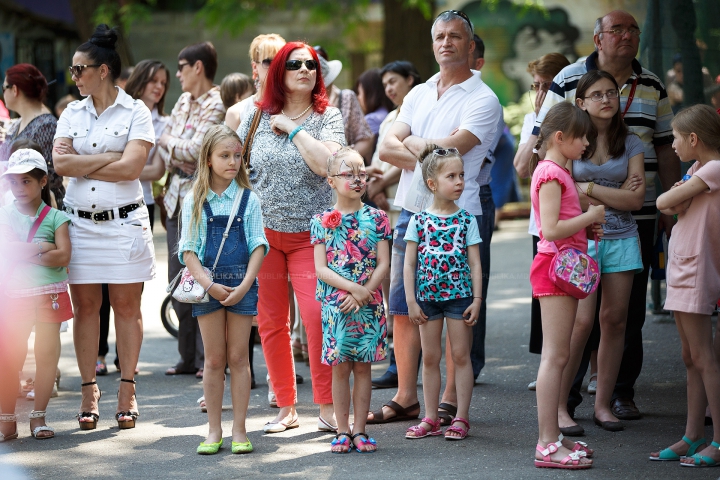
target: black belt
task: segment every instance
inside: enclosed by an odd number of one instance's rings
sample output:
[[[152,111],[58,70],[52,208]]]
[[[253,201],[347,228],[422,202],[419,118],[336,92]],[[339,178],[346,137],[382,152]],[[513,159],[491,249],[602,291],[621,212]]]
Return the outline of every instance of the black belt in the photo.
[[[66,205],[64,210],[68,213],[75,214],[80,218],[89,219],[96,223],[111,220],[115,218],[114,211],[110,210],[97,211],[93,212],[73,209],[72,207]],[[120,207],[118,209],[119,218],[123,219],[128,218],[129,213],[145,205],[144,199],[139,202]]]

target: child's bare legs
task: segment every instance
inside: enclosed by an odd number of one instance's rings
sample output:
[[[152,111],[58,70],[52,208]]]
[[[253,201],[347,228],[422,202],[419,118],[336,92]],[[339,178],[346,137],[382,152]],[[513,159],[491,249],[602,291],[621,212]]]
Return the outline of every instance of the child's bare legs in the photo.
[[[455,367],[452,356],[450,353],[452,349],[450,342],[450,334],[446,335],[445,353],[446,379],[446,383],[441,400],[441,403],[446,403],[457,406],[458,400],[458,395],[456,391],[455,374]],[[472,343],[472,336],[470,336],[470,340]],[[474,378],[473,383],[474,385]]]
[[[353,362],[349,362],[340,363],[332,367],[333,378],[332,387],[333,405],[337,423],[338,433],[349,433],[350,386],[349,381],[350,375],[353,370]],[[350,447],[342,445],[336,445],[332,447],[332,452],[347,452]],[[357,403],[355,406],[356,409],[355,422],[362,418],[364,423],[367,416],[368,409],[364,410],[361,416],[357,416]],[[345,440],[342,437],[338,440]],[[355,381],[357,384],[357,377]]]
[[[205,349],[205,354],[203,384],[203,390],[206,404],[209,427],[209,432],[205,442],[206,444],[219,442],[222,438],[222,430],[221,419],[223,395],[225,382],[225,366],[227,361],[226,320],[226,312],[224,308],[217,311],[198,317],[199,324]]]
[[[568,363],[571,338],[577,311],[578,301],[572,297],[566,296],[545,296],[540,298],[542,314],[543,344],[540,366],[538,372],[536,389],[539,432],[538,444],[544,447],[550,443],[557,443],[560,433],[558,423],[558,405],[560,394],[559,386],[565,369]],[[570,454],[570,450],[563,446],[549,457],[557,463]],[[593,463],[589,459],[582,457],[579,463],[584,464]],[[542,459],[541,453],[535,450],[535,458]]]
[[[354,418],[353,433],[358,433],[365,432],[367,413],[369,411],[371,396],[372,385],[371,376],[371,364],[362,362],[352,362],[353,377],[353,402]],[[361,450],[366,451],[377,450],[376,446],[369,443],[365,443]],[[357,448],[360,444],[362,437],[356,437],[354,443]]]
[[[33,326],[33,322],[23,322],[18,319],[7,319],[3,318],[0,322],[0,363],[2,367],[0,371],[0,413],[11,414],[15,413],[15,409],[17,398],[19,377],[18,373],[22,368],[27,352],[27,341]],[[0,422],[0,434],[9,435],[16,433],[16,424]],[[5,302],[2,308],[8,308]]]
[[[446,361],[451,357],[454,365],[454,377],[455,389],[457,397],[457,417],[469,420],[469,408],[471,400],[474,382],[474,376],[470,359],[470,354],[472,339],[472,327],[468,326],[464,321],[450,318],[447,321],[447,338],[449,338],[451,349],[446,351]],[[448,432],[447,435],[452,436],[460,436],[457,432]],[[456,426],[464,429],[467,427],[462,423],[458,422]]]
[[[249,360],[249,337],[252,326],[252,315],[243,315],[227,312],[227,361],[231,374],[231,394],[233,409],[232,441],[240,443],[248,442],[245,423],[249,403],[251,379]]]
[[[35,326],[35,353],[36,365],[34,411],[45,411],[47,407],[53,388],[56,376],[56,371],[60,354],[60,339],[59,335],[60,323],[42,323],[38,322]],[[44,418],[36,418],[30,420],[30,430],[46,424]],[[52,436],[52,432],[44,432],[37,434],[41,437],[48,436]]]
[[[598,368],[597,387],[594,411],[598,420],[602,421],[617,422],[618,420],[612,413],[610,409],[610,403],[620,367],[625,339],[625,331],[628,309],[634,274],[633,272],[620,272],[601,275],[603,298],[600,309],[600,323],[601,335],[598,353]]]
[[[567,410],[567,401],[571,387],[578,370],[582,355],[593,326],[595,316],[597,293],[594,293],[578,302],[577,311],[574,322],[571,327],[572,333],[570,340],[570,348],[567,365],[564,369],[562,375],[562,381],[560,385],[558,409],[558,425],[563,428],[577,425],[577,423],[572,419]],[[566,444],[571,441],[567,440]]]
[[[437,422],[438,414],[438,407],[441,382],[440,363],[442,355],[442,351],[441,344],[442,340],[443,320],[431,320],[419,326],[423,358],[423,375],[422,379],[425,408],[425,412],[424,416]],[[420,425],[429,431],[433,430],[433,426],[421,421]]]
[[[703,436],[704,430],[704,408],[708,400],[713,418],[720,418],[720,368],[713,348],[711,319],[710,315],[674,312],[683,347],[683,359],[686,365],[688,373],[688,416],[686,430],[686,436],[694,441]],[[697,453],[711,458],[720,462],[720,449],[709,446]],[[715,427],[713,441],[720,442],[720,429]],[[684,463],[692,463],[695,459],[689,458],[680,461]]]

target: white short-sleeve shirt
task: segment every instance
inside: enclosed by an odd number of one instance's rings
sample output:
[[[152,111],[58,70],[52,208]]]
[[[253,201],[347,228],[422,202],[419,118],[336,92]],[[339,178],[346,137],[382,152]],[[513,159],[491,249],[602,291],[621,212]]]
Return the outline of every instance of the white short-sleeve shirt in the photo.
[[[479,139],[479,143],[463,156],[465,175],[465,190],[457,202],[458,206],[475,215],[482,214],[479,192],[480,188],[476,180],[496,132],[502,108],[496,95],[481,79],[480,72],[472,70],[472,76],[467,80],[451,87],[438,99],[437,86],[440,77],[439,73],[430,78],[427,82],[412,89],[405,98],[396,121],[410,125],[411,134],[427,139],[447,138],[455,128],[467,130]],[[403,169],[395,198],[395,205],[402,206],[412,181],[413,171]]]
[[[55,138],[70,138],[73,142],[73,148],[81,155],[90,155],[108,152],[123,152],[127,143],[132,140],[143,140],[155,145],[155,135],[150,111],[142,100],[135,100],[121,89],[116,87],[118,92],[115,102],[98,116],[91,97],[70,103],[61,116],[58,122]],[[64,201],[66,205],[79,209],[93,211],[115,208],[138,202],[143,198],[143,191],[139,180],[112,182],[72,177],[69,183]]]

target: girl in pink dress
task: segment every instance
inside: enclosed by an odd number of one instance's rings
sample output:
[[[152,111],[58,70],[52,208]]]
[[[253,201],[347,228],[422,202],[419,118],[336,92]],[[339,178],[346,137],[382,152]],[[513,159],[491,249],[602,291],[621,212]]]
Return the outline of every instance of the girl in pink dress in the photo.
[[[591,205],[586,213],[582,212],[578,193],[567,165],[574,159],[580,159],[588,144],[586,137],[592,125],[588,115],[570,103],[560,103],[551,108],[541,126],[530,167],[533,172],[531,187],[531,199],[539,232],[538,254],[534,258],[529,275],[534,297],[539,299],[542,315],[543,348],[536,386],[539,434],[535,455],[535,466],[543,468],[580,469],[590,468],[593,462],[587,458],[594,453],[580,442],[575,443],[561,437],[558,423],[558,406],[562,376],[569,359],[570,345],[578,304],[578,300],[557,287],[548,275],[555,253],[552,243],[559,249],[566,245],[587,253],[587,227],[596,224],[595,233],[602,235],[601,223],[605,223],[604,207]],[[538,164],[539,151],[544,145],[547,149],[545,159]]]
[[[720,236],[720,124],[720,116],[708,105],[695,105],[680,112],[672,122],[674,139],[673,147],[681,161],[696,161],[688,172],[690,179],[676,183],[669,191],[658,197],[656,206],[664,214],[677,214],[678,222],[674,228],[668,249],[666,310],[673,310],[682,345],[682,356],[687,369],[687,394],[688,412],[685,434],[680,441],[661,452],[651,454],[651,459],[679,460],[682,466],[695,467],[708,467],[720,464],[720,429],[716,428],[711,446],[707,446],[704,438],[704,413],[708,401],[713,419],[720,419],[720,366],[713,348],[711,317],[720,296],[720,251],[717,247],[717,240]]]

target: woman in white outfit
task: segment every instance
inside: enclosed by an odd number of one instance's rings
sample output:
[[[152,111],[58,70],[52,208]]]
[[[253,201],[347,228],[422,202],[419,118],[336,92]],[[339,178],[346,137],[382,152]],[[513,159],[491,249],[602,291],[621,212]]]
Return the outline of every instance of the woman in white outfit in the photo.
[[[106,25],[99,25],[89,41],[79,46],[73,57],[72,76],[84,100],[70,103],[59,119],[55,139],[53,157],[58,172],[71,178],[65,199],[65,208],[72,220],[70,234],[73,250],[73,257],[69,266],[69,280],[75,315],[74,334],[75,349],[82,380],[82,401],[78,419],[81,429],[94,429],[99,417],[98,402],[101,394],[95,380],[95,370],[99,333],[99,311],[102,299],[101,283],[109,284],[110,301],[114,311],[118,350],[122,375],[118,396],[116,419],[120,428],[133,428],[138,414],[135,392],[134,369],[137,363],[143,334],[140,305],[142,283],[155,277],[154,253],[148,215],[139,178],[155,140],[150,111],[141,100],[135,100],[113,84],[120,72],[120,59],[115,49],[118,34]]]

